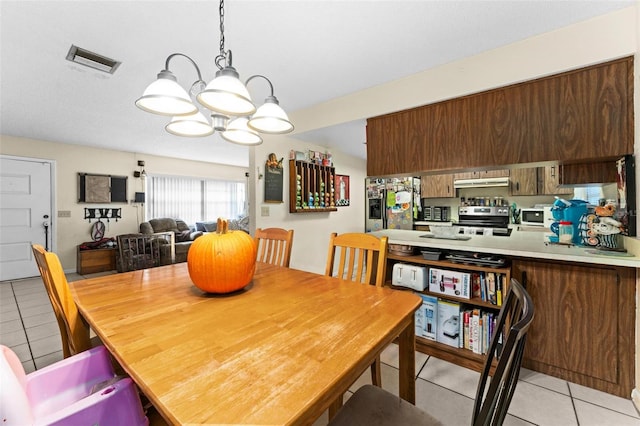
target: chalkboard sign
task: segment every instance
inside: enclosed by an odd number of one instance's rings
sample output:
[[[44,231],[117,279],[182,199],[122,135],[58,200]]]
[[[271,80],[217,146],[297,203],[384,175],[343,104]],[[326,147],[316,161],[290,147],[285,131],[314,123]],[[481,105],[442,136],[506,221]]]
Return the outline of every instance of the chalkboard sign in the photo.
[[[283,203],[283,169],[280,162],[280,167],[276,166],[267,166],[265,169],[265,176],[264,180],[265,184],[264,191],[264,199],[265,203]]]

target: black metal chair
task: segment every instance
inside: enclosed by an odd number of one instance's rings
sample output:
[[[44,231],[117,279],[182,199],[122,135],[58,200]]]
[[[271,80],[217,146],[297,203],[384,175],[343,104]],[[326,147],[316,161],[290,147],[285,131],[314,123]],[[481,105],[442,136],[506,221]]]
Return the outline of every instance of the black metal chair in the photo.
[[[527,333],[534,317],[534,308],[531,298],[522,285],[516,279],[511,279],[510,287],[497,320],[495,329],[478,385],[472,417],[472,426],[501,425],[504,420],[518,381]],[[375,386],[365,385],[356,391],[328,425],[334,426],[381,425],[438,425],[442,423],[426,412],[388,392]],[[495,358],[497,362],[494,373],[489,381],[491,367]]]

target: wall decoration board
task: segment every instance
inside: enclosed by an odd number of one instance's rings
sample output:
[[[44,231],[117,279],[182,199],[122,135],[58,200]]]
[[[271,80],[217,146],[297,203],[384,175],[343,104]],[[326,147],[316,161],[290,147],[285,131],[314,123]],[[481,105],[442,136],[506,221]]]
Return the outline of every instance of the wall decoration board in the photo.
[[[335,175],[335,182],[334,186],[335,190],[335,205],[338,207],[349,206],[350,202],[349,189],[349,176],[345,175]]]
[[[98,174],[78,173],[78,202],[83,203],[127,203],[127,176],[102,175]]]
[[[279,161],[274,153],[270,153],[268,159],[265,164],[264,185],[264,203],[283,203],[283,157]]]

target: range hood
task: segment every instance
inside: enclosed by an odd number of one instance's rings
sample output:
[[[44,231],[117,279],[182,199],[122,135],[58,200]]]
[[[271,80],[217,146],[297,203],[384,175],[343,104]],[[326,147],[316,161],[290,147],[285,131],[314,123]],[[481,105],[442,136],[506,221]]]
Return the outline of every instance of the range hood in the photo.
[[[509,186],[509,177],[493,177],[489,178],[467,179],[459,179],[454,181],[454,188],[470,188],[493,187],[504,187]]]

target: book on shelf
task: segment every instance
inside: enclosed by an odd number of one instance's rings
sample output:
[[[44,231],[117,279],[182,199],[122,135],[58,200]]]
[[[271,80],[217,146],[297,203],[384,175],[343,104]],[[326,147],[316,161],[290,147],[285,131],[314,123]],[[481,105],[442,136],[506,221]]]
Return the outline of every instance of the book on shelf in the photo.
[[[463,328],[463,348],[466,349],[470,349],[469,330],[469,324],[471,311],[469,310],[463,310],[465,311],[461,312]]]
[[[473,297],[497,306],[502,306],[502,297],[506,279],[506,275],[502,273],[481,271],[472,273],[472,285]]]
[[[460,304],[458,303],[438,298],[437,307],[437,316],[436,341],[445,344],[456,347],[459,347],[460,332]]]
[[[486,274],[487,290],[487,297],[486,301],[487,301],[495,305],[497,303],[496,300],[496,274],[493,272],[489,272]]]
[[[481,290],[481,285],[482,275],[484,275],[480,272],[473,272],[472,275],[472,296],[475,298],[480,298],[482,297]]]
[[[480,353],[480,309],[473,309],[470,319],[470,347],[473,353]]]

